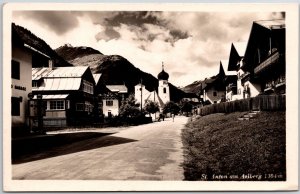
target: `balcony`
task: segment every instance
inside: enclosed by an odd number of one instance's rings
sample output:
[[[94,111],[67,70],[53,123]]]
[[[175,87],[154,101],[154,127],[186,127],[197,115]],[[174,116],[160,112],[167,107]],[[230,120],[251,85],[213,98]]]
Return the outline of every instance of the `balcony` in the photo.
[[[282,75],[277,78],[278,79],[268,81],[265,85],[265,87],[264,92],[266,93],[270,92],[275,91],[280,88],[282,88],[283,85],[284,87],[286,82],[285,77],[285,75]]]
[[[234,91],[232,92],[237,93],[235,92],[237,87],[237,85],[233,83],[231,83],[227,86],[226,87],[226,91],[227,93],[231,91]]]
[[[246,72],[240,76],[242,84],[244,84],[246,81],[250,80],[250,72]]]
[[[285,86],[286,80],[285,75],[281,75],[275,82],[275,87],[278,88],[282,86]]]
[[[255,75],[259,73],[267,68],[268,68],[274,64],[279,60],[280,56],[279,52],[277,51],[275,51],[275,52],[271,54],[268,58],[261,63],[254,69],[254,73]]]

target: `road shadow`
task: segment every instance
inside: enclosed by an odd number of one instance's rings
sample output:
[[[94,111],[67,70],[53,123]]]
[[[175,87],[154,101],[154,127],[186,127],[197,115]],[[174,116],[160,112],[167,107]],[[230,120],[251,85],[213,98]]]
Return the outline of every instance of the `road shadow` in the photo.
[[[69,133],[48,135],[32,137],[20,139],[12,139],[12,154],[11,156],[12,160],[12,164],[18,164],[38,160],[53,157],[94,149],[103,147],[110,146],[132,142],[136,141],[136,140],[118,137],[110,136],[113,133],[83,132],[79,132],[75,133]]]

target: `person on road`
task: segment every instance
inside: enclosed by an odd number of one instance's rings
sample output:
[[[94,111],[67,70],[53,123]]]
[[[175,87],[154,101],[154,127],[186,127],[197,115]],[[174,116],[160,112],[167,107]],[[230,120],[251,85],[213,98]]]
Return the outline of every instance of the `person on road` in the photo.
[[[172,113],[172,119],[174,123],[175,114],[173,113]]]
[[[158,120],[159,122],[162,118],[162,114],[160,112]]]

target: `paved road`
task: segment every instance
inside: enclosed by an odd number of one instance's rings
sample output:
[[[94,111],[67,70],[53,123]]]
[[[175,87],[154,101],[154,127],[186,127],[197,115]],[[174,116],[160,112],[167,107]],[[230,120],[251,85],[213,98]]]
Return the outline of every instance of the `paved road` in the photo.
[[[103,136],[72,143],[62,147],[58,147],[50,151],[54,153],[63,153],[68,150],[67,154],[58,154],[54,157],[50,157],[20,164],[13,165],[13,179],[30,179],[41,180],[45,179],[80,180],[183,180],[183,170],[181,166],[183,162],[183,154],[181,138],[181,130],[187,121],[187,117],[176,117],[174,123],[169,117],[164,121],[149,124],[126,128],[116,128],[93,130],[93,132],[118,132],[111,135]]]

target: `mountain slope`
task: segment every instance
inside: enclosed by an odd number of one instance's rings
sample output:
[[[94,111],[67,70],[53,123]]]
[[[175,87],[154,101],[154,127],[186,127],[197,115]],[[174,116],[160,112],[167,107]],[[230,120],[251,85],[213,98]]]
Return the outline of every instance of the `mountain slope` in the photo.
[[[104,55],[98,51],[98,52],[91,48],[87,47],[72,47],[69,45],[65,45],[55,50],[60,56],[64,56],[68,61],[74,65],[79,65],[90,66],[93,73],[101,73],[101,80],[104,84],[108,85],[121,84],[125,84],[128,88],[129,93],[134,93],[134,86],[141,82],[145,85],[146,89],[150,91],[157,90],[158,86],[158,80],[152,75],[148,73],[144,72],[137,68],[125,58],[121,56],[117,55]],[[184,97],[185,93],[170,83],[170,88],[171,100],[176,102]]]
[[[15,25],[17,24],[12,23],[12,40],[21,44],[25,44],[24,43],[30,46],[47,55],[53,59],[55,63],[55,66],[59,67],[62,66],[73,66],[65,60],[60,56],[43,40],[32,33],[32,32],[25,28],[21,26]]]
[[[196,81],[180,89],[183,90],[185,92],[189,93],[193,93],[197,94],[201,89],[202,87],[202,82],[204,81]]]

